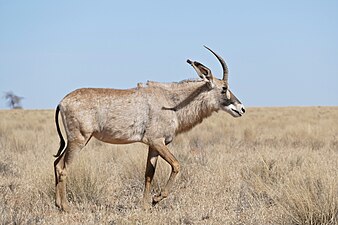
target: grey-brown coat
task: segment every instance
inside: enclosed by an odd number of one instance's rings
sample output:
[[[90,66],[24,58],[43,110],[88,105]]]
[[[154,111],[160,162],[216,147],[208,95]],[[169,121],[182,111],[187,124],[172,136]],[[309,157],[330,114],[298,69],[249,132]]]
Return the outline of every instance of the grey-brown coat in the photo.
[[[158,156],[160,156],[171,165],[172,171],[167,183],[161,192],[153,198],[153,204],[157,203],[168,195],[171,188],[180,169],[179,163],[169,150],[167,146],[177,134],[189,130],[216,111],[223,110],[235,117],[241,116],[245,111],[243,105],[229,90],[228,79],[228,69],[223,59],[208,48],[219,60],[223,68],[223,79],[219,80],[212,75],[211,70],[198,62],[187,61],[196,71],[203,80],[191,80],[174,83],[147,82],[146,84],[138,84],[136,88],[125,90],[94,88],[84,88],[76,90],[65,96],[57,107],[55,116],[58,133],[60,137],[60,147],[54,163],[56,186],[56,205],[67,212],[69,208],[66,196],[66,180],[67,170],[76,152],[84,147],[93,136],[101,141],[115,144],[124,144],[136,142],[141,142],[149,146],[145,177],[144,206],[150,207],[150,187],[155,171]],[[67,146],[63,139],[58,121],[59,111],[61,114],[67,137]]]

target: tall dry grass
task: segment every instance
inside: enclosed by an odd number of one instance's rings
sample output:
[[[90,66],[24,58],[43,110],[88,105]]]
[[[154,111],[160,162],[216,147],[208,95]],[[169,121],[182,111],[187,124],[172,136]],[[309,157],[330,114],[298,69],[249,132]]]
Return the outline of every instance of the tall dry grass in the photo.
[[[249,108],[244,118],[234,119],[224,113],[216,114],[189,132],[178,136],[170,147],[182,165],[182,171],[171,195],[150,211],[143,211],[141,202],[143,189],[145,164],[147,149],[143,144],[123,145],[111,145],[93,140],[80,153],[72,166],[68,182],[68,195],[72,208],[70,213],[60,212],[54,205],[54,189],[53,156],[58,148],[58,140],[53,121],[54,111],[28,111],[24,110],[0,111],[0,224],[198,224],[338,224],[338,107],[292,107],[290,108]],[[153,192],[157,193],[165,183],[171,168],[160,159],[153,183]]]

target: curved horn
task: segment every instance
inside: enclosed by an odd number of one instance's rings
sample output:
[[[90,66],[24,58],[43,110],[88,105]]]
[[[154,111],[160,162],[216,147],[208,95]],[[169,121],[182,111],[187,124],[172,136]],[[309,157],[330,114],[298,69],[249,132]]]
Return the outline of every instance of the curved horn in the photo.
[[[222,78],[227,84],[228,82],[228,68],[224,60],[217,54],[212,50],[206,46],[205,45],[203,46],[216,56],[217,60],[218,59],[222,66],[223,72],[223,78]]]

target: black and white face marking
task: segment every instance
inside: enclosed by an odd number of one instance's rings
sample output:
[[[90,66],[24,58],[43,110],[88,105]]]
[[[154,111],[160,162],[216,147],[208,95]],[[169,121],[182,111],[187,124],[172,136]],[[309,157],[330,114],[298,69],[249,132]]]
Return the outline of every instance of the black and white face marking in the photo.
[[[226,96],[226,99],[230,99],[231,97],[230,92],[228,88],[229,87],[224,86],[223,88],[222,86],[222,94]]]
[[[222,110],[226,111],[227,112],[234,117],[238,117],[242,116],[245,112],[245,109],[243,105],[229,89],[227,85],[225,86],[222,87],[221,95],[222,93],[221,106]]]
[[[210,69],[202,64],[198,62],[189,60],[189,58],[187,61],[195,70],[200,77],[210,85],[208,86],[212,89],[216,88],[216,92],[220,91],[221,94],[218,93],[220,104],[220,108],[228,113],[234,117],[240,117],[245,113],[245,109],[241,102],[236,98],[229,89],[228,80],[228,68],[225,62],[221,57],[208,47],[204,46],[206,48],[218,59],[222,67],[223,71],[223,76],[222,80],[216,80],[212,74]]]

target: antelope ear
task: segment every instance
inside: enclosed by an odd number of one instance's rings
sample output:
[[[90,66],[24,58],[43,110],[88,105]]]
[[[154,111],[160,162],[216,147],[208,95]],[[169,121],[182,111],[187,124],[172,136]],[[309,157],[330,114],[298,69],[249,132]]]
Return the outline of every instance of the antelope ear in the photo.
[[[201,78],[205,81],[211,84],[211,87],[214,87],[213,77],[214,78],[210,69],[202,64],[196,61],[192,61],[188,59],[187,62],[188,63],[194,68],[200,78]]]

